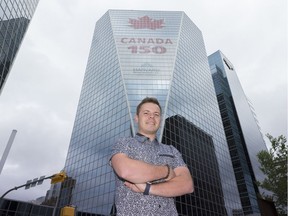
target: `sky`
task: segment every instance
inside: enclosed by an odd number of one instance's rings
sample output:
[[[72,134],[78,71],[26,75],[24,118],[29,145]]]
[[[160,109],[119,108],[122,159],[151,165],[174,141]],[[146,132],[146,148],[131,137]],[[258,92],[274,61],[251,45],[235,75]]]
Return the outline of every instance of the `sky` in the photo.
[[[18,130],[15,139],[0,177],[0,196],[10,189],[22,185],[27,181],[44,175],[48,176],[60,172],[64,167],[84,75],[88,58],[90,46],[96,21],[109,9],[159,10],[176,11],[184,11],[202,32],[204,39],[207,56],[220,49],[234,66],[246,95],[253,104],[263,135],[268,133],[276,137],[282,134],[287,136],[287,0],[216,0],[181,0],[177,1],[157,0],[117,0],[104,1],[96,0],[40,0],[37,8],[13,65],[9,76],[0,98],[0,155],[2,156],[10,135],[13,129]],[[45,180],[43,184],[26,190],[22,188],[9,193],[5,198],[27,201],[32,200],[45,195],[50,186],[50,180]]]

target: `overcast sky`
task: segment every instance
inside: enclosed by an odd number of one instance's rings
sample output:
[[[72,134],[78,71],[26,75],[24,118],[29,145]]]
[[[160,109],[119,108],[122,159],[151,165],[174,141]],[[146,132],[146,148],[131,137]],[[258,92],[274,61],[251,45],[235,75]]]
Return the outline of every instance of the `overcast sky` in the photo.
[[[220,49],[234,66],[247,97],[251,100],[257,115],[263,134],[269,133],[274,136],[287,135],[287,0],[281,0],[197,0],[181,0],[177,1],[157,0],[111,0],[107,1],[93,0],[40,0],[39,4],[26,34],[0,98],[0,155],[2,156],[7,142],[13,129],[18,131],[6,163],[0,177],[0,196],[9,189],[24,184],[28,180],[45,175],[49,175],[59,172],[64,166],[80,93],[93,33],[96,21],[109,9],[161,10],[178,11],[184,11],[203,33],[206,48],[207,56]],[[45,195],[50,186],[50,181],[46,180],[43,184],[27,190],[21,189],[9,193],[6,198],[22,200],[31,200]]]

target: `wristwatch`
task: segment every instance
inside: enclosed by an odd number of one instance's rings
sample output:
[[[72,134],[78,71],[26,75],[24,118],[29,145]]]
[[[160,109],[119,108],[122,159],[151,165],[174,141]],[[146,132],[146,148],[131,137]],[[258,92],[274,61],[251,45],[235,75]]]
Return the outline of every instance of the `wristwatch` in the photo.
[[[145,189],[143,193],[143,195],[149,195],[149,191],[150,191],[151,184],[147,183],[146,182],[146,186]]]

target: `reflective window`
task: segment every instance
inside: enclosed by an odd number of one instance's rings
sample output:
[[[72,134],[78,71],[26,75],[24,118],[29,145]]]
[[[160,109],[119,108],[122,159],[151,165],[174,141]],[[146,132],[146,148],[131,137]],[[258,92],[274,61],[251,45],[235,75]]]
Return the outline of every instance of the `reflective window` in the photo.
[[[228,145],[237,182],[237,185],[240,196],[243,209],[245,215],[259,214],[260,210],[257,201],[257,195],[259,191],[256,181],[263,181],[263,174],[259,169],[260,165],[256,157],[257,152],[267,148],[266,146],[259,128],[255,119],[255,115],[249,104],[243,91],[233,66],[225,56],[219,50],[208,57],[218,102]]]
[[[0,3],[0,64],[0,93],[1,93],[11,66],[15,57],[28,26],[39,0],[1,0]]]

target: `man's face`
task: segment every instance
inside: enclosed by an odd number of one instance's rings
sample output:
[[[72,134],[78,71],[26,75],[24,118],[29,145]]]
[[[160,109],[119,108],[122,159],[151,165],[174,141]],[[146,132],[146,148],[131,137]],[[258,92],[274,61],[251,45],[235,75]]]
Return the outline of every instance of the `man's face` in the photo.
[[[153,103],[144,103],[141,107],[139,111],[139,114],[135,116],[135,120],[138,124],[138,132],[142,134],[147,136],[151,135],[155,135],[160,126],[161,119],[161,115],[159,106]]]

